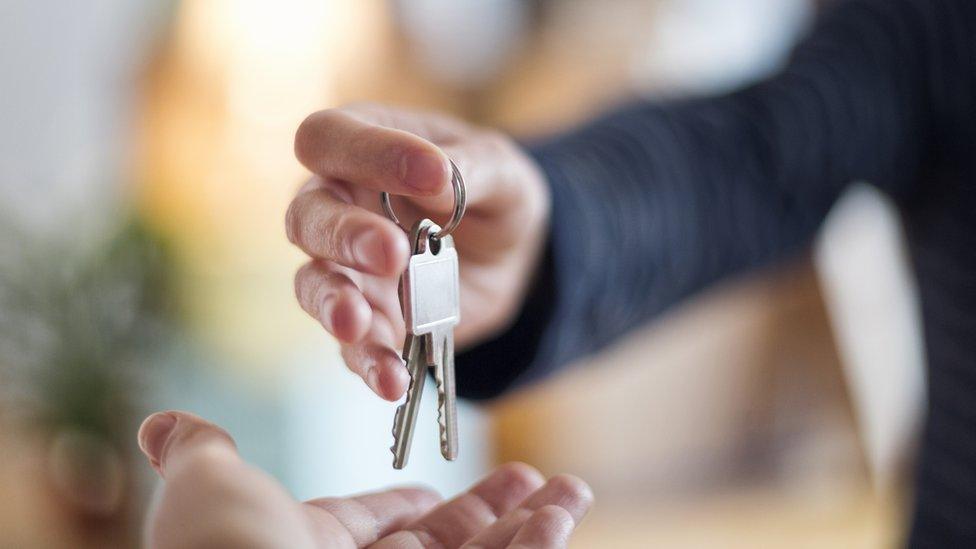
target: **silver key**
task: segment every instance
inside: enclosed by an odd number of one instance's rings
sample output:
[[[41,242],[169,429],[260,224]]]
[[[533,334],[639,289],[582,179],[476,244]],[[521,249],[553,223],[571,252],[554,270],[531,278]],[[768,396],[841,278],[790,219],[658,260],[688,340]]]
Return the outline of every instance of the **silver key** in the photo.
[[[433,370],[438,396],[438,418],[441,452],[445,459],[455,460],[458,450],[458,442],[454,369],[453,329],[459,320],[459,287],[457,255],[450,235],[438,239],[430,238],[441,229],[430,220],[425,219],[418,222],[412,231],[413,254],[401,279],[401,301],[407,331],[403,354],[411,379],[405,402],[397,408],[394,424],[394,444],[391,448],[394,454],[394,468],[401,469],[406,465],[423,388],[428,368]]]
[[[391,449],[394,455],[393,465],[395,469],[401,469],[405,466],[408,457],[420,402],[427,374],[427,366],[424,361],[419,360],[422,344],[421,340],[408,333],[404,344],[403,355],[410,377],[405,402],[397,407],[393,426],[394,443]]]

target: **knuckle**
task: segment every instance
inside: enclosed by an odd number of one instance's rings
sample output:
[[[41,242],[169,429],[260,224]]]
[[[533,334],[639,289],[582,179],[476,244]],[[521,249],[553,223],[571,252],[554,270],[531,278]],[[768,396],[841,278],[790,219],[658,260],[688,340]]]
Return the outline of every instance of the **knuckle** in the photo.
[[[309,157],[310,145],[313,142],[317,127],[324,116],[324,111],[318,111],[309,115],[301,122],[296,131],[294,142],[294,151],[296,158],[303,162]]]
[[[323,138],[330,128],[334,124],[344,115],[335,109],[327,109],[314,112],[306,117],[299,125],[296,131],[294,143],[294,152],[297,159],[307,165],[314,164],[316,153],[321,149],[320,145]]]
[[[349,212],[347,208],[327,198],[323,191],[312,191],[295,198],[286,213],[286,232],[291,242],[311,255],[328,259],[338,259],[347,248],[346,227]]]
[[[340,283],[335,274],[323,269],[322,263],[315,261],[311,261],[299,268],[295,275],[294,281],[296,297],[303,310],[318,320],[323,303],[337,295],[340,289]]]
[[[301,301],[306,291],[306,288],[309,282],[313,278],[315,268],[313,262],[307,262],[296,271],[294,278],[294,285],[296,297]]]
[[[295,245],[299,245],[300,225],[302,216],[300,211],[302,207],[301,203],[302,199],[299,197],[292,200],[286,211],[285,218],[285,229],[288,240]]]
[[[324,254],[329,258],[344,264],[352,260],[352,246],[351,242],[355,220],[351,212],[342,210],[335,206],[328,207],[329,214],[323,217],[321,224],[317,229],[317,233],[323,235]]]

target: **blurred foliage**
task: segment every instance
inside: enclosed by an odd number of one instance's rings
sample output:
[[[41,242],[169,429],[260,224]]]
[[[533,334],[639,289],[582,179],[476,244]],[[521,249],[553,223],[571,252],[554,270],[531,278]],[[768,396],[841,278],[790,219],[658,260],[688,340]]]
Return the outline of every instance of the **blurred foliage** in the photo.
[[[120,450],[130,443],[146,369],[153,363],[153,356],[165,339],[173,311],[171,305],[172,255],[162,239],[137,217],[130,217],[113,233],[88,247],[5,231],[0,239],[0,387],[0,410],[11,419],[23,421],[49,432],[74,429],[100,438]]]

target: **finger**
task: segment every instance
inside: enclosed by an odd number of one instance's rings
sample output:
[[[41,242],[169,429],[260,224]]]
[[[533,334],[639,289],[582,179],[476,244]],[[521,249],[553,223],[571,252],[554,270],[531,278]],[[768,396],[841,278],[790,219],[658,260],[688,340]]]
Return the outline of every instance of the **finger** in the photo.
[[[438,192],[449,182],[450,172],[447,157],[431,142],[406,131],[375,125],[337,109],[315,112],[302,122],[295,136],[295,154],[299,161],[314,173],[343,180],[374,190],[406,195],[430,195]]]
[[[380,397],[390,401],[397,401],[403,396],[409,383],[409,374],[400,356],[391,346],[371,342],[350,346],[343,346],[341,353],[343,358],[349,368],[363,379],[370,388]]]
[[[347,498],[320,498],[306,502],[309,514],[313,521],[329,524],[329,517],[322,517],[323,511],[340,522],[353,539],[357,547],[362,547],[373,543],[380,538],[418,518],[440,502],[440,496],[432,490],[423,488],[400,488],[383,492],[366,494]]]
[[[527,496],[543,484],[543,477],[536,469],[521,463],[512,463],[500,467],[468,491],[437,507],[429,513],[403,530],[380,540],[378,547],[401,547],[437,545],[447,547],[458,547],[520,503]]]
[[[405,329],[395,290],[383,281],[367,276],[361,281],[361,285],[373,311],[371,326],[366,336],[356,344],[342,346],[341,354],[348,367],[363,378],[371,389],[378,395],[386,400],[395,401],[402,397],[409,382],[409,374],[398,350],[404,341]]]
[[[297,511],[297,502],[269,475],[247,464],[239,457],[232,439],[223,429],[192,414],[171,411],[154,414],[145,420],[140,428],[138,438],[140,447],[152,465],[165,480],[159,499],[150,515],[147,525],[148,546],[162,548],[191,547],[313,547],[305,517]]]
[[[521,187],[524,183],[524,177],[516,160],[520,158],[513,141],[503,134],[489,130],[472,131],[467,138],[445,146],[443,149],[458,167],[464,180],[467,204],[475,211],[495,211],[508,208],[525,194]],[[453,189],[446,189],[437,196],[453,198]],[[453,200],[451,200],[447,207],[453,207]]]
[[[373,319],[374,327],[383,329],[375,332],[371,331],[366,337],[393,346],[402,343],[405,332],[405,328],[399,296],[399,289],[400,276],[392,277],[366,274],[328,261],[316,261],[317,265],[327,271],[342,274],[354,283],[373,311]]]
[[[237,458],[236,445],[228,433],[221,428],[194,415],[184,412],[169,411],[156,413],[148,417],[140,427],[138,435],[139,446],[157,472],[165,478],[167,469],[188,455],[204,449],[231,458]]]
[[[508,548],[513,549],[561,549],[567,547],[569,539],[575,527],[574,519],[566,509],[555,505],[550,505],[541,508],[533,513],[518,531]],[[493,545],[485,547],[507,547],[504,545]]]
[[[471,213],[492,213],[507,210],[526,193],[520,187],[524,182],[524,176],[512,164],[518,156],[511,150],[514,146],[508,138],[494,132],[471,130],[464,139],[448,144],[441,145],[442,149],[457,165],[464,185],[466,206]],[[400,212],[405,201],[432,215],[449,215],[453,210],[456,198],[453,184],[430,196],[418,196],[392,197],[394,210]],[[358,194],[357,199],[364,199],[363,194]]]
[[[556,506],[564,510],[576,525],[582,520],[592,503],[593,497],[589,486],[579,478],[568,475],[558,475],[549,479],[544,486],[525,499],[519,506],[503,516],[489,527],[475,536],[470,542],[471,546],[504,547],[508,545],[532,514],[547,506]]]
[[[409,255],[409,244],[403,231],[391,221],[377,214],[343,200],[334,192],[323,187],[316,186],[297,195],[290,205],[286,215],[286,230],[289,240],[312,257],[329,260],[365,272],[380,275],[395,275],[402,271]]]
[[[373,314],[370,305],[355,283],[345,274],[320,261],[312,261],[300,268],[295,277],[295,292],[301,307],[310,315],[321,323],[324,328],[341,342],[350,343],[358,342],[365,336],[371,325]]]
[[[375,393],[387,400],[398,400],[403,394],[410,379],[396,348],[403,339],[404,328],[394,288],[394,282],[367,275],[360,275],[330,262],[316,261],[303,266],[296,275],[296,293],[303,309],[319,320],[326,329],[344,343],[341,348],[343,359],[350,370],[362,378]],[[356,284],[351,278],[358,279]]]

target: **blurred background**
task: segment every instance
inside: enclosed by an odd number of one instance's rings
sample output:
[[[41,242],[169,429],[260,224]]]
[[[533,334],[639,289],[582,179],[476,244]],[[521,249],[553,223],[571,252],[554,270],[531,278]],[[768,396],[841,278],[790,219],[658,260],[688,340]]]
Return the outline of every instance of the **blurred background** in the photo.
[[[353,101],[376,101],[445,111],[531,140],[566,129],[628,98],[720,93],[774,71],[826,2],[803,0],[91,0],[7,0],[0,4],[0,420],[0,547],[135,547],[155,482],[135,443],[135,429],[148,411],[187,408],[227,427],[247,458],[272,473],[300,498],[349,493],[396,483],[424,482],[452,495],[498,462],[523,459],[548,473],[571,472],[590,481],[598,501],[573,542],[578,547],[889,547],[906,530],[909,472],[924,383],[913,283],[906,268],[899,221],[891,205],[868,186],[855,186],[834,209],[811,255],[795,264],[711,289],[600,356],[590,357],[560,376],[483,406],[463,405],[461,459],[447,464],[438,456],[433,406],[423,406],[410,465],[402,472],[389,467],[393,404],[380,402],[342,365],[335,342],[301,312],[293,297],[292,276],[302,259],[283,237],[285,207],[306,174],[292,156],[293,131],[308,112]]]

